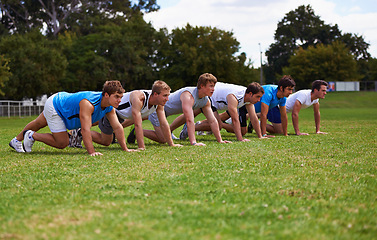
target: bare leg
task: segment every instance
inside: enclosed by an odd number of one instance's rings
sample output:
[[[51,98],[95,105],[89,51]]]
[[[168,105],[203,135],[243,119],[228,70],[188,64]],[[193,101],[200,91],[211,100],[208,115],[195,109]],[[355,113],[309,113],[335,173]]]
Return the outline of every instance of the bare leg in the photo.
[[[43,111],[36,119],[28,123],[24,128],[16,137],[16,138],[18,141],[22,141],[24,138],[24,131],[29,130],[35,131],[36,132],[41,129],[47,126],[47,122],[45,117],[44,116]]]
[[[49,133],[39,133],[35,132],[33,135],[34,140],[42,142],[50,146],[60,149],[62,149],[68,146],[69,142],[69,137],[67,132]]]
[[[266,129],[269,133],[272,133],[283,134],[282,124],[280,123],[273,123],[271,124],[273,125],[267,124]]]
[[[158,127],[154,126],[155,131],[151,130],[143,130],[144,136],[145,137],[154,141],[161,143],[166,143],[166,141],[163,133],[161,127]]]
[[[112,142],[113,138],[113,134],[111,134],[109,135],[102,132],[100,133],[95,131],[91,131],[92,139],[93,142],[106,146],[109,146]]]
[[[170,128],[171,132],[172,132],[179,127],[183,125],[186,121],[186,119],[184,115],[182,114],[176,118],[170,125]],[[199,108],[200,109],[196,109],[192,112],[194,112],[194,117],[195,117],[199,114],[201,113],[201,109]]]

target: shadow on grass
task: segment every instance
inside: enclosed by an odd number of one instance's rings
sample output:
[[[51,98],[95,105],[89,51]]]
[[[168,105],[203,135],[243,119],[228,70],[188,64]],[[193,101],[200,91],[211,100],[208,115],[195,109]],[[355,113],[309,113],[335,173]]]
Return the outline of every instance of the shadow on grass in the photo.
[[[59,155],[87,155],[87,152],[76,152],[58,151],[52,152],[50,151],[38,150],[28,153],[20,153],[13,151],[15,150],[10,149],[8,152],[11,154],[17,155],[28,156],[46,155],[54,156]]]

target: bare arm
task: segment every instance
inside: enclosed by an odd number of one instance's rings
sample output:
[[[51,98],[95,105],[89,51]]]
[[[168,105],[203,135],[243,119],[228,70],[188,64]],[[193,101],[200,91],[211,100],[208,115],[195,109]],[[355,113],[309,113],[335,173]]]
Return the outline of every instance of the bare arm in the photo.
[[[92,125],[92,120],[91,116],[94,111],[94,107],[88,100],[84,99],[82,100],[81,100],[79,104],[80,108],[80,114],[79,112],[81,127],[81,132],[84,144],[87,151],[91,156],[102,155],[101,153],[95,151],[92,140],[90,129]]]
[[[123,126],[120,124],[115,112],[115,109],[112,110],[112,111],[106,114],[107,119],[109,120],[110,124],[112,127],[119,144],[124,151],[130,151],[127,147],[124,134]]]
[[[265,135],[266,133],[267,119],[267,115],[269,108],[270,107],[266,104],[262,102],[261,105],[260,122],[260,126],[262,135]]]
[[[202,108],[203,113],[206,117],[209,124],[211,128],[211,130],[219,143],[232,143],[229,141],[223,141],[221,136],[219,126],[216,118],[215,117],[211,107],[210,101],[208,101],[205,107]]]
[[[292,114],[292,121],[293,125],[296,135],[310,135],[307,133],[301,133],[299,129],[299,113],[301,109],[302,103],[298,100],[297,99],[293,107]]]
[[[249,141],[248,139],[244,139],[241,132],[241,127],[239,119],[238,109],[237,108],[238,104],[238,100],[236,98],[233,94],[229,94],[228,96],[227,94],[228,110],[230,116],[231,116],[233,127],[234,132],[238,141]]]
[[[170,127],[171,133],[173,131],[185,123],[186,119],[184,114],[179,115],[177,118],[176,117],[170,125]],[[193,110],[194,114],[194,118],[199,114],[201,113],[201,109],[200,108],[198,109]]]
[[[288,122],[287,114],[286,111],[286,107],[284,106],[280,106],[279,108],[281,116],[282,127],[284,136],[288,136],[287,128]]]
[[[182,108],[184,116],[186,121],[188,133],[189,140],[192,145],[197,144],[196,141],[195,133],[194,114],[192,108],[192,107],[194,104],[194,99],[192,95],[189,92],[185,91],[187,92],[183,92],[180,97],[182,104]]]
[[[135,132],[139,150],[145,150],[144,137],[142,126],[142,123],[141,110],[143,106],[145,98],[143,93],[140,91],[135,91],[130,94],[130,101],[132,108],[132,115],[134,123],[135,128]]]
[[[315,103],[313,106],[314,116],[315,120],[316,132],[318,134],[326,134],[328,133],[322,132],[320,130],[320,118],[319,103]]]
[[[167,120],[165,115],[164,106],[159,105],[156,110],[157,115],[159,120],[161,129],[164,135],[164,137],[169,146],[183,146],[179,144],[174,144],[173,140],[172,139],[171,133],[168,121]]]
[[[246,107],[250,120],[251,123],[259,139],[260,138],[265,138],[267,137],[263,137],[262,134],[260,126],[257,115],[255,111],[255,109],[254,104],[247,104]]]

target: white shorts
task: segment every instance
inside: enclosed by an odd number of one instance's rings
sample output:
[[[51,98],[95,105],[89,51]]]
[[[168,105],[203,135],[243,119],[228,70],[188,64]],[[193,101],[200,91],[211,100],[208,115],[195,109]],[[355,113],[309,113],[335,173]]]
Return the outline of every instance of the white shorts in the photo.
[[[53,103],[53,99],[56,95],[57,93],[48,98],[45,104],[43,113],[45,117],[49,128],[52,133],[65,132],[67,131],[67,129],[64,122],[60,116],[57,113],[54,107]]]

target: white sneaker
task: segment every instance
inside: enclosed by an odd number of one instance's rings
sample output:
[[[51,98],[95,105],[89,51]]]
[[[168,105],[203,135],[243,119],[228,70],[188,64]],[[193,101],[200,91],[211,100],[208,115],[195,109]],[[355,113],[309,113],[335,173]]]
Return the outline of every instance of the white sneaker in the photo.
[[[205,131],[197,131],[197,135],[201,136],[206,135]]]
[[[17,140],[16,137],[14,138],[10,141],[9,146],[16,150],[18,152],[25,152],[23,148],[22,142]]]
[[[200,136],[202,135],[206,135],[204,131],[197,131],[196,134]],[[196,126],[201,124],[201,121],[199,121],[195,123],[195,127]]]
[[[179,136],[180,140],[183,140],[187,138],[188,136],[187,124],[184,124],[183,128],[180,133],[180,138]]]
[[[31,152],[32,148],[33,145],[35,141],[32,136],[34,133],[35,132],[31,130],[27,130],[24,134],[23,149],[24,147],[25,152]]]
[[[171,132],[171,136],[173,140],[179,140],[179,138],[178,138],[172,133]]]

